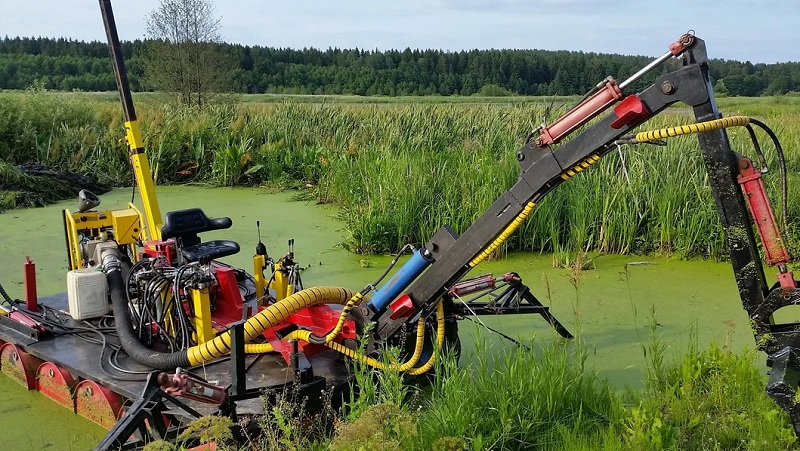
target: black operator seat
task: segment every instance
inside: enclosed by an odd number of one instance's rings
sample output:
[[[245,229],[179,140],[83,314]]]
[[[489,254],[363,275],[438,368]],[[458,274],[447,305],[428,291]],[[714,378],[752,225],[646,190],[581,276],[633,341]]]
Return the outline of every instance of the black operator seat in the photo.
[[[189,262],[199,261],[206,262],[238,253],[240,249],[238,242],[228,240],[216,240],[201,242],[198,233],[229,228],[232,224],[232,220],[228,217],[218,218],[210,218],[199,208],[188,209],[168,212],[165,217],[165,222],[161,229],[162,239],[175,238],[182,255]]]

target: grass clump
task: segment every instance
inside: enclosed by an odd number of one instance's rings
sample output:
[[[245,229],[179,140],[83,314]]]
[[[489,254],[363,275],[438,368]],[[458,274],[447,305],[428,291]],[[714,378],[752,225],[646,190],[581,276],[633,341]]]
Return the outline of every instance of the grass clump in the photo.
[[[461,437],[457,437],[445,436],[438,439],[434,442],[432,447],[433,451],[458,451],[467,450],[468,448],[467,442]]]
[[[329,391],[323,392],[319,401],[319,408],[311,412],[308,407],[309,399],[301,396],[299,392],[293,389],[289,392],[280,392],[274,391],[266,392],[262,398],[265,413],[256,419],[256,428],[258,435],[249,441],[252,446],[247,449],[282,450],[323,450],[327,448],[336,423],[341,418],[339,410],[334,407],[333,393]]]
[[[765,394],[765,379],[762,373],[754,364],[754,354],[749,350],[737,355],[716,345],[711,345],[707,350],[701,351],[691,349],[678,364],[658,371],[650,377],[646,393],[642,396],[638,405],[630,409],[625,424],[628,445],[645,449],[725,449],[776,450],[797,449],[796,438],[786,413]]]
[[[765,394],[765,376],[754,364],[754,355],[749,350],[737,355],[715,345],[704,351],[692,349],[675,364],[665,362],[665,348],[652,347],[655,339],[648,346],[655,352],[648,355],[648,383],[645,391],[623,394],[613,391],[591,371],[584,367],[585,353],[580,346],[557,344],[529,351],[519,348],[491,352],[483,345],[460,369],[451,358],[438,366],[449,375],[434,379],[432,386],[422,394],[394,385],[374,385],[367,392],[372,404],[355,410],[343,420],[330,444],[330,449],[342,450],[397,449],[471,450],[511,450],[526,449],[549,450],[718,450],[726,449],[769,450],[800,450],[787,415]],[[399,404],[394,401],[404,397],[405,401]]]
[[[454,447],[445,449],[463,449],[452,437],[460,437],[467,449],[560,449],[565,435],[572,437],[574,442],[588,442],[613,426],[614,419],[620,416],[623,408],[619,399],[596,375],[584,368],[585,353],[558,344],[532,352],[521,348],[506,350],[495,357],[488,356],[484,347],[464,369],[450,368],[448,377],[436,379],[429,397],[422,405],[418,418],[418,435],[413,438],[415,449],[430,449],[448,444]]]
[[[278,399],[261,419],[261,435],[247,444],[244,449],[371,451],[411,449],[445,451],[484,450],[800,450],[787,414],[765,395],[765,376],[754,364],[754,355],[749,350],[737,355],[714,344],[702,352],[692,348],[677,363],[667,364],[663,347],[654,347],[657,336],[648,345],[648,380],[644,392],[617,393],[584,366],[586,352],[583,346],[560,342],[527,350],[521,347],[491,350],[481,340],[477,350],[460,368],[450,356],[438,363],[437,376],[427,388],[409,385],[397,371],[374,372],[365,366],[355,368],[361,396],[351,401],[345,413],[324,412],[323,417],[307,417],[294,401]],[[227,427],[202,424],[189,435],[205,443],[215,436],[221,445],[228,443]]]
[[[206,416],[197,419],[188,424],[186,428],[177,438],[179,443],[193,440],[201,444],[216,443],[222,450],[227,445],[232,445],[234,440],[233,434],[231,430],[233,423],[230,418],[218,416]]]
[[[406,449],[402,445],[417,435],[415,418],[405,409],[399,406],[387,403],[374,405],[364,410],[356,420],[350,423],[345,423],[341,425],[336,435],[331,442],[328,449],[332,451],[367,450],[374,451],[382,451]]]
[[[530,352],[522,348],[507,349],[491,353],[484,347],[460,369],[450,356],[438,364],[437,374],[448,375],[434,378],[431,386],[424,390],[395,382],[403,380],[396,372],[371,373],[358,387],[365,399],[360,397],[338,428],[330,446],[336,450],[405,449],[462,450],[467,449],[559,449],[564,435],[579,437],[582,443],[607,431],[623,409],[621,402],[608,387],[582,366],[586,355],[567,346],[555,345]]]
[[[151,442],[144,446],[143,451],[175,451],[178,449],[175,445],[164,440],[158,440]]]

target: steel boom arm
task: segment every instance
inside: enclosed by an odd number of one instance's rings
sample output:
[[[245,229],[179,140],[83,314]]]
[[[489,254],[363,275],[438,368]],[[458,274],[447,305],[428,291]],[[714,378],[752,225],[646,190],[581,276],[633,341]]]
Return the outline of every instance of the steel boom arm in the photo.
[[[517,182],[497,199],[481,217],[458,237],[447,227],[442,228],[425,246],[432,254],[434,261],[409,287],[406,293],[416,309],[429,313],[448,289],[468,272],[487,246],[507,229],[531,203],[538,203],[548,193],[616,148],[614,141],[676,102],[682,102],[692,107],[698,121],[719,118],[708,76],[707,56],[704,42],[696,37],[696,42],[682,55],[683,67],[660,77],[652,85],[636,95],[645,108],[642,114],[626,123],[617,112],[610,113],[554,151],[547,146],[539,147],[532,139],[516,152],[522,172]],[[736,177],[737,171],[735,154],[731,150],[724,130],[699,134],[700,144],[712,182],[712,189],[731,252],[732,263],[744,306],[750,314],[766,294],[765,279],[748,214]],[[381,312],[373,312],[379,338],[386,339],[400,328],[406,318],[392,318],[392,309]]]

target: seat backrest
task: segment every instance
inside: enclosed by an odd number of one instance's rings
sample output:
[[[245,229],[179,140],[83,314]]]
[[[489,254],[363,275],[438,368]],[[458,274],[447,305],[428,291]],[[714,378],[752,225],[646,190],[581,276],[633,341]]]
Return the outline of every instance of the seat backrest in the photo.
[[[189,246],[199,243],[198,233],[229,228],[232,224],[232,220],[228,217],[218,218],[210,218],[199,208],[188,209],[168,212],[165,216],[165,222],[161,229],[162,239],[175,238],[181,241],[181,246]]]

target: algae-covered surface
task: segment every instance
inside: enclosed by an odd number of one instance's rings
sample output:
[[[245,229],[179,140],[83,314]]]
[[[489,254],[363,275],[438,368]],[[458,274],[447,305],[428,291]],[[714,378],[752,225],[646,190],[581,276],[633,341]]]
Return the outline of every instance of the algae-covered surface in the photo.
[[[694,330],[700,347],[713,341],[737,349],[754,346],[746,315],[742,308],[729,264],[704,261],[681,261],[639,256],[600,256],[594,260],[594,269],[581,271],[553,268],[551,255],[515,254],[480,265],[473,274],[518,272],[540,300],[581,340],[589,355],[586,364],[619,388],[641,386],[645,360],[642,349],[652,337],[651,324],[656,323],[656,333],[667,348],[667,360],[686,351]],[[295,239],[296,260],[308,268],[301,274],[306,286],[329,285],[358,289],[375,280],[392,258],[388,257],[352,255],[339,246],[345,236],[344,224],[336,219],[336,209],[294,199],[293,193],[273,193],[257,189],[182,187],[158,187],[162,213],[180,208],[201,207],[209,217],[230,216],[234,223],[232,229],[204,234],[205,239],[225,238],[238,241],[242,252],[223,261],[252,272],[252,255],[257,242],[256,221],[260,221],[262,238],[272,256],[278,257],[287,251],[287,239]],[[74,207],[72,200],[43,208],[9,211],[0,215],[0,282],[13,297],[22,297],[22,264],[27,254],[36,262],[39,291],[42,296],[65,290],[66,259],[61,210]],[[53,446],[58,449],[82,449],[92,447],[104,431],[55,404],[52,409],[44,405],[47,399],[37,393],[29,393],[5,377],[0,378],[0,421],[21,425],[35,417],[36,428],[6,428],[0,436],[0,449],[38,449]],[[558,337],[539,316],[481,317],[482,322],[515,338],[549,344]],[[490,351],[510,345],[505,340],[466,320],[460,323],[465,353],[474,352],[476,336],[488,341]],[[102,195],[102,209],[124,208],[132,193],[128,188]],[[42,422],[58,422],[64,429],[42,428]]]
[[[503,272],[506,266],[520,273],[536,295],[567,328],[577,336],[588,353],[587,366],[598,371],[601,377],[608,379],[613,387],[642,387],[645,364],[644,349],[654,335],[651,327],[655,323],[655,335],[665,347],[667,363],[685,353],[691,341],[703,346],[712,342],[738,349],[755,347],[746,314],[741,305],[731,269],[729,264],[705,261],[682,261],[648,257],[611,255],[595,258],[595,269],[583,271],[577,274],[573,270],[552,268],[550,256],[516,254],[510,258],[486,265],[485,271]],[[534,339],[539,343],[547,344],[556,336],[538,316],[519,315],[511,317],[483,317],[484,323],[519,339]],[[461,322],[461,330],[474,329],[469,322]],[[496,337],[491,342],[501,342]]]
[[[106,432],[103,428],[74,414],[68,409],[58,404],[36,391],[28,391],[20,384],[0,373],[0,418],[3,428],[0,438],[0,449],[20,451],[35,450],[83,450],[92,449],[104,436]]]

